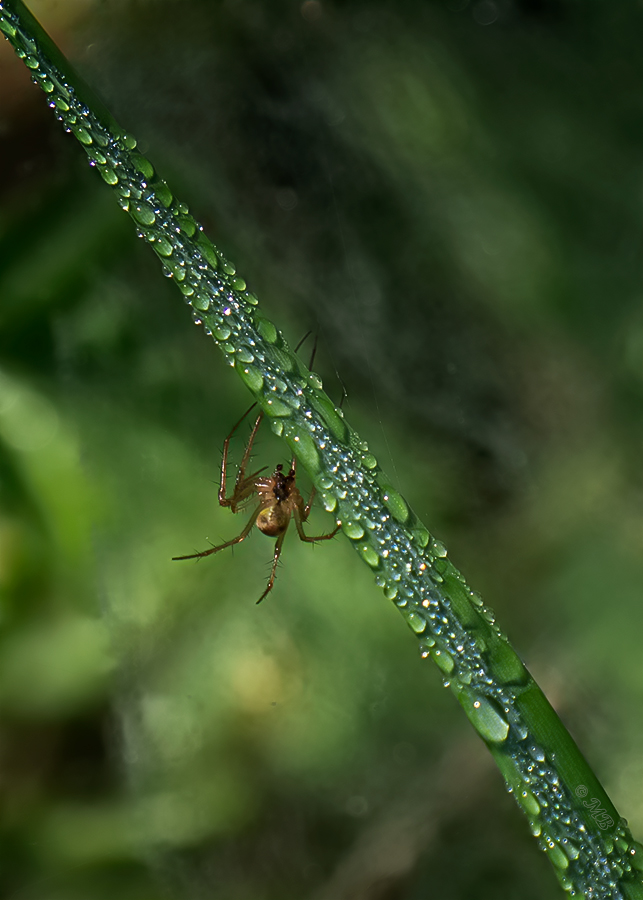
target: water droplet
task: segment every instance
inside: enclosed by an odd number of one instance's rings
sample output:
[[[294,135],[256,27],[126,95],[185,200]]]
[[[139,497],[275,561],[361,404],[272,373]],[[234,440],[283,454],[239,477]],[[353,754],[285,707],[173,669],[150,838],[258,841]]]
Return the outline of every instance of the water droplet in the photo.
[[[364,530],[362,525],[358,522],[348,520],[342,524],[342,529],[349,538],[353,540],[360,540],[364,535]]]
[[[110,185],[114,185],[118,183],[118,177],[115,171],[111,167],[105,166],[98,169],[99,173],[105,182]],[[121,203],[122,208],[129,211],[129,205],[126,201],[125,204]]]
[[[629,845],[627,841],[623,837],[617,836],[615,839],[615,845],[622,854],[626,853],[629,849]]]
[[[195,221],[192,217],[180,216],[177,220],[179,227],[182,232],[190,237],[193,237],[197,230],[197,225]]]
[[[16,29],[9,21],[2,17],[0,17],[0,30],[9,37],[15,37],[16,33]]]
[[[377,460],[375,456],[370,453],[364,453],[362,456],[362,461],[364,466],[369,469],[373,469],[377,467]]]
[[[529,824],[530,824],[530,829],[533,836],[536,837],[540,836],[542,829],[541,823],[536,820],[531,820]]]
[[[260,370],[254,366],[250,365],[242,366],[237,365],[237,367],[242,379],[252,392],[257,393],[260,391],[263,385],[263,376]]]
[[[310,435],[304,432],[298,432],[288,436],[288,440],[289,444],[296,453],[298,458],[302,461],[308,472],[312,475],[319,471],[320,465],[319,456],[315,442]]]
[[[567,839],[563,839],[561,843],[563,849],[569,858],[572,860],[578,859],[580,855],[580,849],[573,843]]]
[[[551,840],[546,840],[545,850],[547,854],[556,868],[562,870],[566,869],[569,865],[569,860],[557,844]]]
[[[265,410],[269,416],[289,417],[292,413],[292,409],[285,403],[275,397],[272,397],[266,401],[266,405]]]
[[[173,200],[173,196],[168,186],[164,180],[160,180],[154,183],[154,189],[155,195],[158,200],[166,209],[170,207]]]
[[[637,841],[631,841],[628,853],[628,857],[632,867],[638,871],[643,871],[643,846]]]
[[[529,816],[535,817],[540,814],[540,807],[534,795],[529,790],[524,789],[521,791],[517,792],[516,796],[520,804]]]
[[[233,275],[236,273],[236,269],[234,265],[225,259],[220,255],[221,265],[224,272],[229,275]]]
[[[513,733],[516,738],[521,741],[526,739],[528,737],[529,733],[528,729],[524,722],[518,720],[513,726]]]
[[[321,496],[324,507],[327,511],[332,512],[336,509],[337,505],[337,501],[335,497],[331,494],[323,492]]]
[[[321,378],[314,372],[309,372],[307,378],[310,385],[314,388],[319,390],[323,390],[323,383]]]
[[[276,342],[278,334],[277,330],[273,323],[266,319],[260,316],[255,316],[255,323],[257,330],[267,343],[273,344]]]
[[[149,181],[153,179],[155,174],[153,166],[145,157],[138,153],[131,153],[130,157],[136,169]]]
[[[221,341],[225,341],[229,338],[231,333],[231,329],[225,325],[221,324],[213,327],[213,333],[216,338]]]
[[[486,698],[473,695],[461,695],[459,699],[465,709],[470,720],[484,740],[495,743],[503,742],[507,738],[509,731],[509,724],[494,703]]]
[[[411,530],[414,541],[422,548],[426,547],[429,541],[430,537],[429,533],[424,526],[418,523]]]
[[[206,261],[215,271],[218,269],[219,261],[214,247],[210,241],[202,234],[197,240],[197,241],[201,254]]]
[[[143,202],[131,206],[131,213],[134,219],[143,225],[151,226],[155,223],[156,217],[154,211],[150,205]],[[174,273],[178,278],[178,271]]]
[[[208,311],[210,304],[210,297],[206,293],[202,292],[197,292],[195,296],[191,302],[194,308],[202,311]],[[193,293],[192,289],[189,290]]]
[[[398,593],[398,589],[396,585],[388,584],[384,590],[384,593],[387,599],[392,600],[396,598]]]
[[[363,557],[369,566],[373,568],[377,568],[380,563],[380,559],[378,555],[372,547],[368,544],[364,544],[361,549],[362,551]]]
[[[455,666],[452,656],[447,652],[441,649],[436,649],[433,654],[436,662],[440,669],[448,675],[452,672]]]
[[[250,363],[254,362],[255,357],[251,350],[245,346],[241,346],[238,351],[237,356],[241,361],[246,363]]]
[[[87,129],[79,126],[74,126],[73,131],[77,139],[84,145],[88,146],[92,144],[93,140],[91,135]]]
[[[440,558],[445,558],[447,555],[447,550],[443,543],[435,539],[433,539],[430,550],[431,555]]]
[[[409,509],[403,497],[389,485],[383,486],[383,493],[382,497],[383,501],[395,519],[402,524],[406,522],[410,513]]]
[[[405,617],[407,622],[413,631],[418,634],[422,634],[426,630],[427,624],[424,618],[415,612],[408,612]]]
[[[271,422],[271,426],[273,431],[276,435],[281,436],[284,429],[283,420],[279,419],[273,419]]]

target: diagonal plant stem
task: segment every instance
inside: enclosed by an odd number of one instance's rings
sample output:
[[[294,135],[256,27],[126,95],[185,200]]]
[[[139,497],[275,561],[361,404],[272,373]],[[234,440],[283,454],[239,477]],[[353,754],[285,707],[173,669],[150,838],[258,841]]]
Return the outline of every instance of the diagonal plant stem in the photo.
[[[136,147],[136,141],[119,126],[81,80],[20,0],[0,0],[0,28],[43,90],[58,120],[80,140],[91,164],[114,191],[120,205],[133,218],[139,234],[160,258],[166,275],[174,279],[197,323],[203,325],[265,412],[275,433],[282,437],[310,475],[328,511],[332,513],[388,598],[393,601],[418,639],[422,657],[432,657],[476,730],[489,748],[541,846],[549,856],[562,886],[572,894],[589,898],[643,900],[643,852],[555,712],[480,599],[449,560],[444,546],[432,537],[382,471],[373,455],[322,389],[321,379],[300,362],[273,323],[261,314],[257,301],[242,279]]]

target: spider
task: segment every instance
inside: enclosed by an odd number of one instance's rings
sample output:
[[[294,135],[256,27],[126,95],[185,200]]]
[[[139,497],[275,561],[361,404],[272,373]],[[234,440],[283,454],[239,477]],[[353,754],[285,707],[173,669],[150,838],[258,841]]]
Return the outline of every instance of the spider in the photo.
[[[256,493],[258,503],[249,521],[237,537],[198,553],[172,558],[176,560],[196,559],[211,555],[245,540],[255,524],[261,532],[270,537],[276,538],[271,574],[266,588],[257,603],[261,602],[272,590],[276,575],[276,571],[287,529],[293,516],[300,541],[312,543],[333,538],[340,528],[340,523],[331,533],[315,536],[306,536],[303,527],[308,518],[316,492],[314,486],[306,505],[296,485],[296,457],[292,459],[290,469],[286,475],[281,464],[277,465],[272,476],[258,477],[268,466],[246,476],[254,441],[265,413],[260,412],[254,424],[243,455],[231,497],[226,497],[226,487],[228,456],[230,441],[238,427],[257,404],[253,404],[234,426],[224,442],[221,466],[221,481],[218,497],[219,505],[229,507],[235,514]]]

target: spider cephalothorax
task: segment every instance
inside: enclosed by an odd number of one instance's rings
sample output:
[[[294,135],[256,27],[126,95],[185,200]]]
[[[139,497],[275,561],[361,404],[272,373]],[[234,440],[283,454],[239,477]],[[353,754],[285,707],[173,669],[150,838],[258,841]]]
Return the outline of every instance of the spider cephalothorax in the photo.
[[[210,555],[241,542],[246,538],[255,524],[264,535],[276,538],[272,569],[267,588],[257,602],[261,602],[272,589],[276,575],[276,570],[286,532],[293,517],[300,540],[311,543],[332,538],[340,528],[340,524],[330,533],[317,536],[306,536],[302,526],[308,519],[315,494],[314,487],[306,505],[296,485],[296,459],[293,458],[289,472],[285,475],[281,464],[277,465],[273,475],[260,477],[261,469],[248,476],[246,472],[255,438],[263,417],[263,412],[258,414],[243,455],[231,497],[226,497],[227,464],[230,441],[235,431],[253,407],[251,407],[236,424],[224,442],[221,467],[221,484],[218,497],[221,506],[230,507],[233,513],[238,512],[240,507],[256,495],[258,503],[249,521],[238,536],[222,544],[201,552],[173,558],[177,560],[194,559]]]

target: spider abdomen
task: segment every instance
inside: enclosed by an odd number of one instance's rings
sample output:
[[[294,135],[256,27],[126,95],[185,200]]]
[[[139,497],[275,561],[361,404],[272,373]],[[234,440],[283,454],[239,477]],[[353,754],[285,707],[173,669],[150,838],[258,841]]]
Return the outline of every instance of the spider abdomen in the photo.
[[[276,537],[282,534],[286,529],[289,523],[291,515],[291,510],[286,508],[282,503],[278,502],[277,503],[260,511],[256,519],[256,523],[261,532],[270,537]]]

